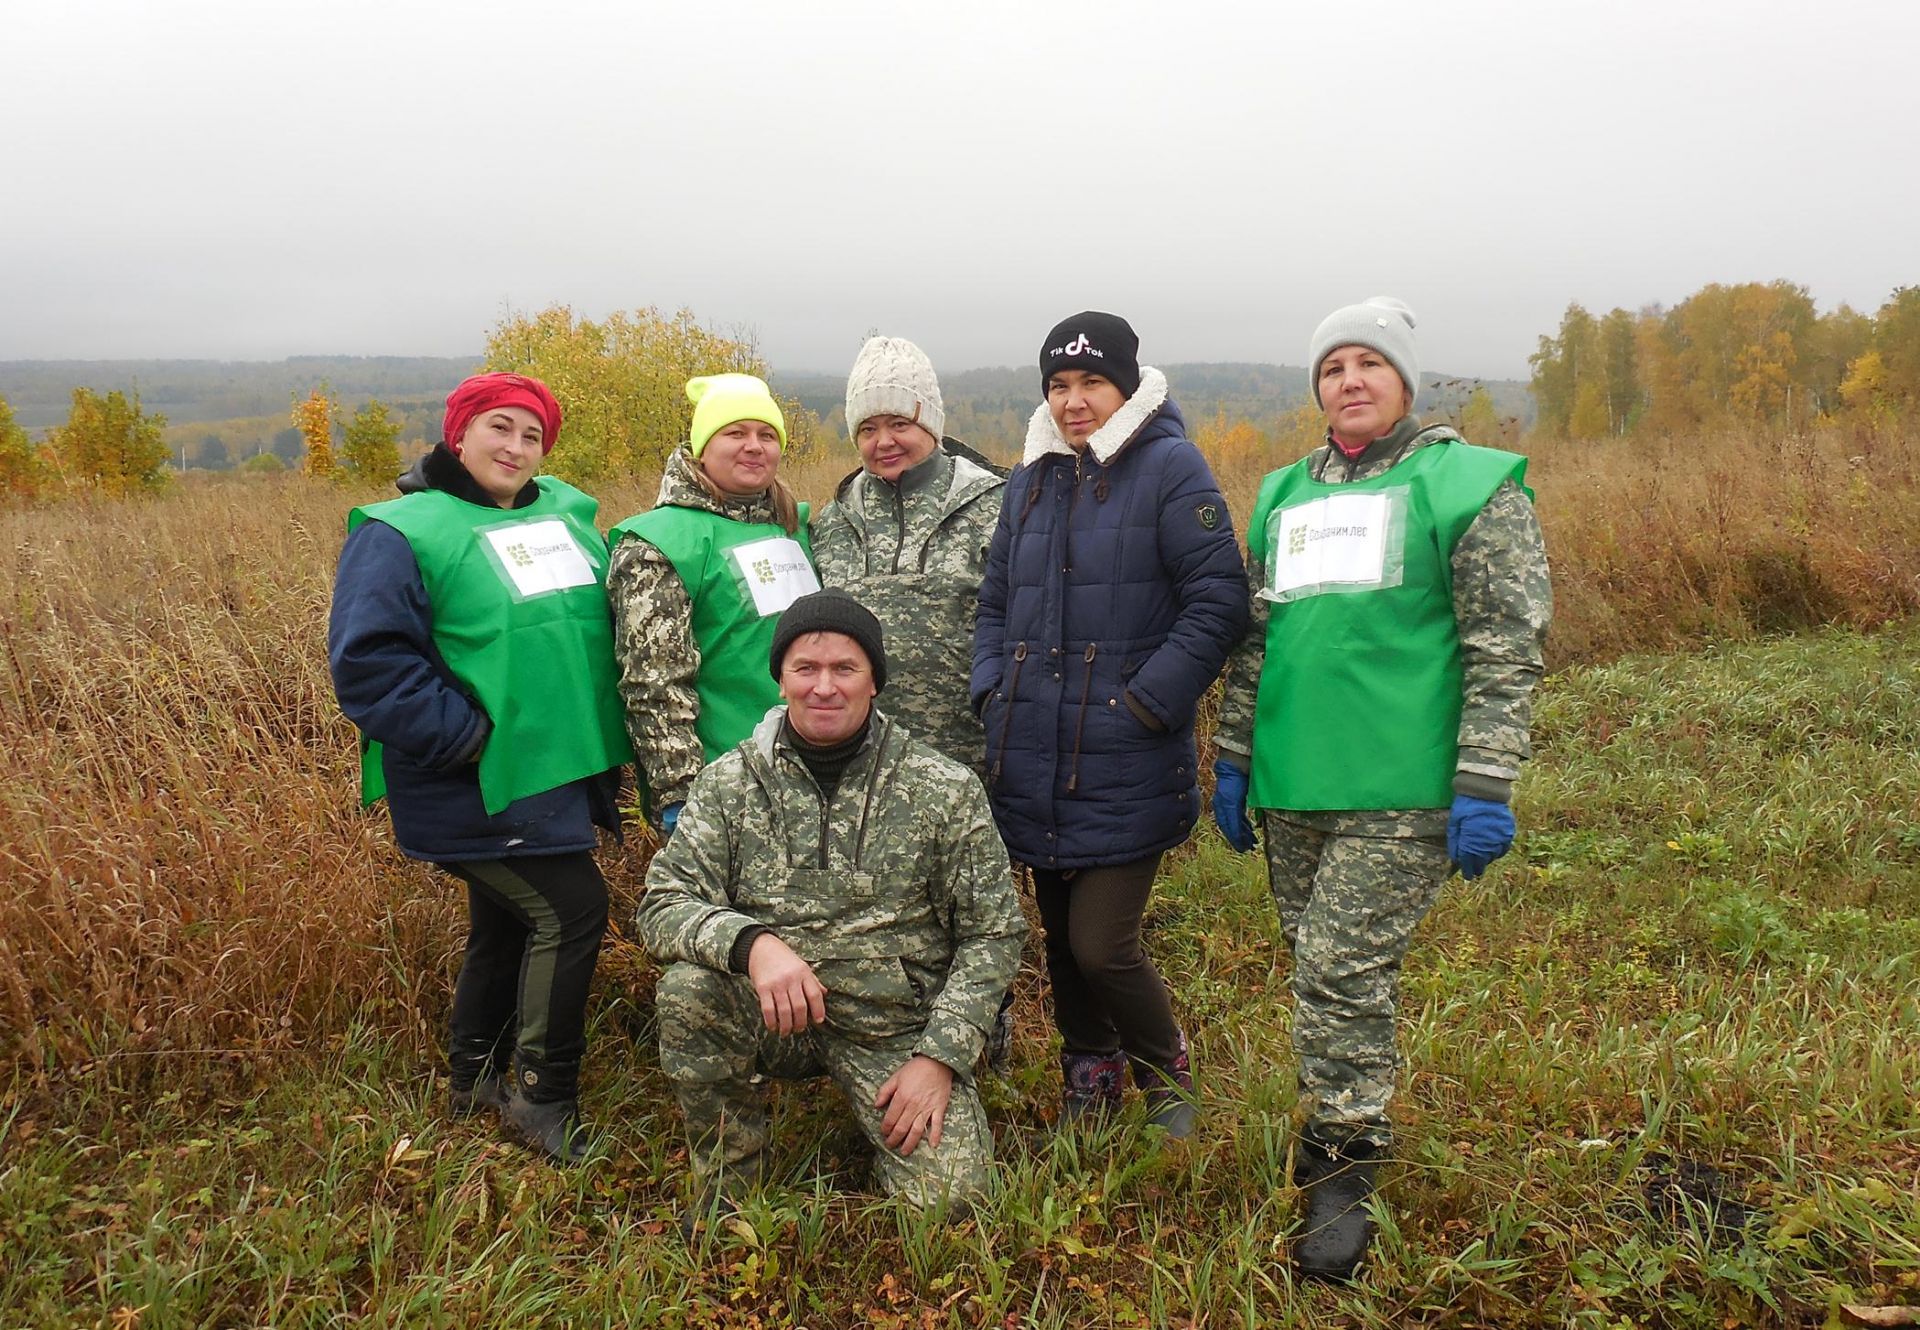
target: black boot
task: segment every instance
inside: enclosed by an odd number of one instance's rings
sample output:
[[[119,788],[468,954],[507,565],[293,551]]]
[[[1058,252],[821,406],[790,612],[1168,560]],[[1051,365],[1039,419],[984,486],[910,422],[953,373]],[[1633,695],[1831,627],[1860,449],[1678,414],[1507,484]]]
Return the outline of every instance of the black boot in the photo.
[[[570,1166],[583,1162],[588,1152],[586,1132],[579,1118],[577,1100],[569,1099],[547,1102],[531,1101],[516,1093],[509,1097],[501,1111],[501,1122],[508,1134],[546,1155],[556,1163]]]
[[[503,1109],[510,1092],[505,1071],[512,1062],[513,1044],[512,1031],[508,1030],[492,1037],[455,1033],[450,1036],[448,1051],[449,1083],[448,1113],[455,1118],[470,1117],[486,1111],[498,1112]]]
[[[1171,1066],[1154,1067],[1138,1062],[1134,1064],[1135,1081],[1144,1088],[1147,1111],[1146,1125],[1164,1129],[1170,1138],[1183,1140],[1191,1136],[1196,1124],[1197,1112],[1187,1039],[1183,1032],[1178,1032],[1178,1055]]]
[[[505,1108],[509,1094],[504,1078],[496,1073],[489,1072],[481,1075],[469,1085],[463,1086],[456,1083],[450,1086],[448,1112],[455,1118],[471,1117],[488,1111],[499,1112]]]
[[[1304,1193],[1305,1209],[1300,1236],[1294,1246],[1294,1260],[1303,1277],[1334,1282],[1350,1281],[1364,1257],[1374,1231],[1367,1205],[1374,1193],[1376,1170],[1389,1151],[1364,1138],[1354,1137],[1341,1144],[1330,1141],[1307,1130],[1298,1138],[1294,1180]]]

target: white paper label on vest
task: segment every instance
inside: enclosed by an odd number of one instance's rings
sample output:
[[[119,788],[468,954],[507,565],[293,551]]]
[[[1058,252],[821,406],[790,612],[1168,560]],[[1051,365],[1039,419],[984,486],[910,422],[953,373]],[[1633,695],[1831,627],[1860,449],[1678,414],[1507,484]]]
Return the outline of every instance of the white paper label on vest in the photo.
[[[1263,591],[1265,599],[1283,602],[1326,593],[1366,591],[1400,584],[1404,562],[1401,541],[1404,533],[1406,489],[1398,486],[1392,490],[1333,495],[1274,512],[1269,525],[1269,579]]]
[[[496,561],[522,598],[594,583],[595,571],[564,521],[552,518],[492,528],[481,533],[490,545]]]
[[[802,545],[789,537],[781,536],[746,542],[728,550],[759,615],[764,617],[781,613],[799,597],[821,589],[818,579]]]

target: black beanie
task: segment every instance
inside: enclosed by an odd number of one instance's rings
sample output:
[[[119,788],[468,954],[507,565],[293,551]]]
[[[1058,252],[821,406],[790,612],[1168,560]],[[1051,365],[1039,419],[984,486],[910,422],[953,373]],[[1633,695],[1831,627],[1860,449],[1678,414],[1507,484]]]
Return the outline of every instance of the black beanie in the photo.
[[[838,588],[827,588],[797,598],[782,614],[776,624],[770,656],[771,674],[776,681],[780,680],[785,654],[794,641],[808,633],[829,632],[842,634],[854,640],[866,654],[877,691],[884,687],[887,670],[881,625],[875,616],[853,596]]]
[[[1039,360],[1043,399],[1052,375],[1067,368],[1097,373],[1117,385],[1129,399],[1137,390],[1142,379],[1138,362],[1138,337],[1125,319],[1109,313],[1086,311],[1062,321],[1050,331],[1040,351]]]

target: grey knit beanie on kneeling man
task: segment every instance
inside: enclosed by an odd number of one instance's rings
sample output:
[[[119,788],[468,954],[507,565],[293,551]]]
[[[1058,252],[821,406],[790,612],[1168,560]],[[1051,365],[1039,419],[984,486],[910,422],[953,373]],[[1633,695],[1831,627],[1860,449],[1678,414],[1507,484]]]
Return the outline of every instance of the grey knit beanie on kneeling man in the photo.
[[[1409,411],[1418,395],[1420,380],[1414,313],[1402,300],[1378,295],[1358,304],[1337,309],[1323,320],[1311,337],[1309,356],[1309,382],[1315,403],[1323,407],[1319,386],[1321,364],[1331,352],[1345,346],[1358,345],[1377,351],[1394,367],[1406,385]]]

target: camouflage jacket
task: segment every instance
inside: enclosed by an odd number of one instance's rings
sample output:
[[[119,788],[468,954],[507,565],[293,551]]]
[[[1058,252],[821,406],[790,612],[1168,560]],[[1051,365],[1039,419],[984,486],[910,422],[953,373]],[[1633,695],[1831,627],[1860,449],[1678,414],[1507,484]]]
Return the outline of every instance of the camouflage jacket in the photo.
[[[1529,740],[1531,694],[1543,670],[1543,646],[1553,607],[1549,571],[1538,518],[1525,492],[1508,480],[1497,489],[1451,553],[1452,594],[1463,659],[1463,709],[1458,733],[1457,790],[1502,797],[1531,751]],[[1257,593],[1267,578],[1265,565],[1249,560],[1252,623],[1227,666],[1216,745],[1225,757],[1244,766],[1249,758],[1258,685],[1266,648],[1269,604]],[[1367,479],[1385,472],[1416,448],[1457,435],[1445,430],[1424,430],[1411,414],[1352,461],[1329,441],[1309,456],[1313,479],[1331,485]],[[1287,812],[1288,818],[1342,834],[1431,836],[1445,833],[1446,809],[1327,813]],[[1312,668],[1310,662],[1288,662],[1294,668]]]
[[[692,631],[693,602],[668,557],[646,540],[628,536],[614,547],[606,580],[614,619],[614,648],[628,732],[655,817],[666,804],[682,802],[705,764],[702,742],[694,729],[699,709],[696,682],[702,658]],[[776,520],[765,498],[721,504],[698,482],[697,465],[685,449],[676,449],[667,459],[655,506],[681,506],[719,514],[743,522],[772,522]]]
[[[914,1049],[968,1076],[1019,961],[1027,928],[983,788],[975,776],[875,711],[868,741],[843,774],[830,804],[782,732],[785,708],[772,708],[751,738],[714,762],[695,782],[674,834],[652,861],[636,915],[638,939],[661,962],[690,962],[726,972],[735,941],[749,924],[766,925],[808,962],[827,991],[827,1029],[864,1041],[920,1032]]]
[[[1007,478],[949,439],[940,450],[892,484],[861,469],[849,477],[813,523],[813,552],[823,585],[844,588],[872,610],[883,625],[889,676],[885,695],[889,711],[915,734],[955,760],[983,770],[985,734],[969,703],[969,681],[978,593]]]

